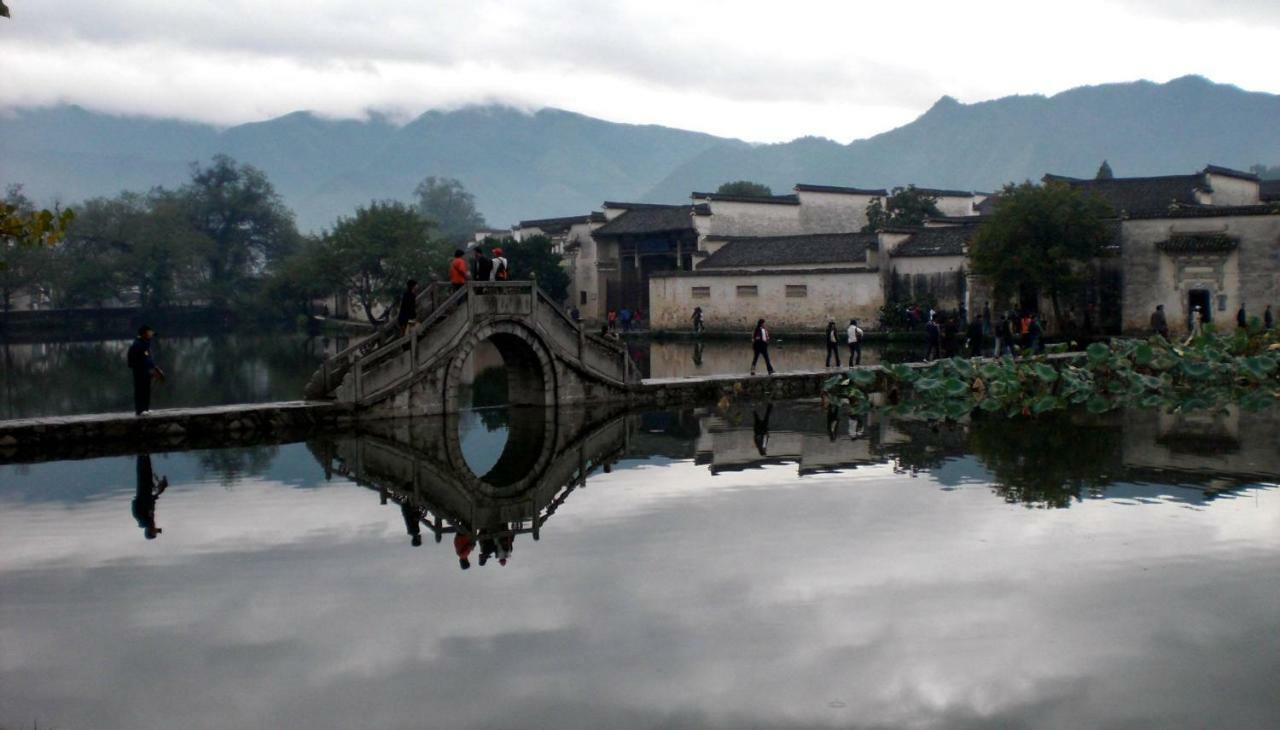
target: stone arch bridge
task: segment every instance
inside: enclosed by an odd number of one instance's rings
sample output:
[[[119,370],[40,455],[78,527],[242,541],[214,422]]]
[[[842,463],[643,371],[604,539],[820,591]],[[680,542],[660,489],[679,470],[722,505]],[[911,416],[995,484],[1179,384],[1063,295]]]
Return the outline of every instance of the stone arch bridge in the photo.
[[[355,405],[359,413],[376,416],[456,414],[465,404],[458,401],[464,368],[475,348],[485,341],[494,345],[505,363],[509,404],[543,406],[593,404],[625,401],[640,379],[621,343],[586,331],[568,317],[533,281],[471,282],[455,290],[443,283],[430,284],[418,297],[418,324],[402,335],[394,323],[327,360],[308,383],[306,395],[312,399],[331,399]]]

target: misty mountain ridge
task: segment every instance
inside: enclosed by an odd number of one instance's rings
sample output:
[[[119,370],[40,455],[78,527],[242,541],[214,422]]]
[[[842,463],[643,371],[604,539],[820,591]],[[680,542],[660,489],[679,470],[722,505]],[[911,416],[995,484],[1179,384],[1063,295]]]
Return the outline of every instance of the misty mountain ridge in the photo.
[[[584,214],[608,200],[685,203],[691,190],[713,189],[727,180],[750,179],[784,192],[797,182],[872,187],[914,183],[925,187],[993,190],[1010,181],[1033,180],[1048,172],[1090,178],[1105,157],[1119,176],[1187,173],[1212,163],[1245,169],[1254,163],[1280,163],[1280,95],[1252,92],[1191,75],[1162,84],[1143,81],[1081,87],[1050,96],[1014,96],[967,105],[945,95],[911,124],[844,145],[821,137],[803,137],[786,143],[756,144],[661,126],[612,123],[556,108],[529,113],[499,104],[425,113],[401,126],[376,113],[363,120],[326,119],[305,111],[226,128],[192,122],[101,114],[75,106],[17,110],[0,118],[0,184],[23,183],[33,199],[71,203],[90,197],[184,183],[191,162],[223,153],[263,169],[306,230],[319,230],[374,198],[409,200],[417,183],[428,175],[456,177],[472,192],[491,225],[506,226],[521,219]]]

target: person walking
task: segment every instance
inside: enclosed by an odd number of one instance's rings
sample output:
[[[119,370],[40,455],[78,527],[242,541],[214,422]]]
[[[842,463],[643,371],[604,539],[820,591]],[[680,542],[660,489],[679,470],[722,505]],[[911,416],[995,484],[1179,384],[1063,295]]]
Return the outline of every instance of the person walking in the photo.
[[[1238,328],[1243,329],[1247,329],[1247,318],[1245,305],[1243,301],[1242,301],[1236,316],[1236,320]]]
[[[617,329],[618,314],[616,309],[609,309],[607,313],[607,328],[612,333],[616,333]]]
[[[632,315],[630,308],[624,306],[619,313],[619,318],[621,322],[623,332],[630,332],[631,329]]]
[[[926,361],[937,359],[941,354],[941,333],[937,323],[931,319],[925,324],[926,342],[927,347],[925,357]]]
[[[452,291],[456,291],[464,286],[468,279],[469,273],[469,269],[464,258],[464,252],[460,249],[456,249],[453,258],[450,263],[448,273]]]
[[[765,325],[765,319],[761,318],[757,322],[752,334],[753,350],[753,357],[750,372],[751,375],[755,375],[756,367],[758,360],[763,357],[769,376],[775,373],[769,357],[768,348],[770,337],[769,333]]]
[[[1004,321],[1004,338],[1003,347],[1007,354],[1011,356],[1015,355],[1015,344],[1018,340],[1018,333],[1019,325],[1015,314],[1011,311],[1006,314]]]
[[[700,335],[703,331],[703,309],[699,306],[694,309],[692,316],[693,331],[695,335]]]
[[[1204,313],[1201,307],[1198,305],[1193,308],[1191,319],[1190,333],[1184,344],[1189,344],[1195,339],[1203,335],[1203,331]]]
[[[849,362],[850,366],[860,365],[861,361],[861,346],[864,335],[863,330],[859,327],[857,319],[851,319],[848,327],[846,331],[846,337],[849,350]]]
[[[1164,304],[1157,305],[1150,318],[1150,328],[1154,334],[1168,340],[1169,336],[1169,332],[1167,320],[1164,310]]]
[[[1274,328],[1274,318],[1270,304],[1265,306],[1263,318],[1264,327],[1266,330],[1270,330]]]
[[[412,325],[416,324],[416,300],[419,289],[418,282],[414,279],[409,279],[406,283],[406,287],[401,299],[397,316],[397,323],[402,336],[406,335]]]
[[[983,322],[979,319],[975,318],[969,323],[967,331],[967,340],[969,355],[971,358],[976,357],[980,357],[984,355],[984,331]]]
[[[144,325],[138,330],[138,336],[127,351],[127,365],[132,370],[135,413],[138,417],[150,413],[151,388],[153,380],[162,380],[165,376],[164,371],[156,364],[152,354],[154,331],[151,327]]]
[[[831,367],[833,356],[834,358],[836,367],[841,367],[838,343],[838,331],[833,317],[829,317],[825,333],[826,351],[826,356],[825,367]]]
[[[508,281],[510,277],[509,266],[509,261],[505,256],[502,248],[494,248],[492,251],[493,255],[491,281]]]
[[[1028,328],[1029,348],[1033,354],[1040,354],[1044,352],[1043,334],[1043,327],[1037,314],[1031,314]]]
[[[957,356],[957,348],[958,326],[955,316],[948,316],[943,326],[943,350],[946,357],[951,358]]]

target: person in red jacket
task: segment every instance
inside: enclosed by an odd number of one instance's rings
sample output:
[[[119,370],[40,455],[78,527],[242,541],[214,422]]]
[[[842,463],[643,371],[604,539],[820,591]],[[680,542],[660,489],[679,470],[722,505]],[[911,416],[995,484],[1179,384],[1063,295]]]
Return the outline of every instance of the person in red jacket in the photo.
[[[464,253],[461,249],[457,249],[449,266],[449,279],[454,291],[466,284],[469,274],[469,268],[464,258]]]

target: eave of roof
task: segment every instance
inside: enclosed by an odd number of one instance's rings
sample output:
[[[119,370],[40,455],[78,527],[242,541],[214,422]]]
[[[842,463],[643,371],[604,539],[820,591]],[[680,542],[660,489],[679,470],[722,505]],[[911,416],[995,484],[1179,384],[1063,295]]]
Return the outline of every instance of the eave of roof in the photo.
[[[1252,173],[1216,165],[1208,164],[1201,173],[1206,174],[1213,174],[1256,182],[1260,180],[1258,176]]]
[[[914,191],[934,197],[951,197],[968,198],[974,196],[972,191],[937,189],[916,187]]]
[[[690,197],[695,200],[718,202],[730,202],[756,204],[795,205],[800,205],[798,196],[792,195],[769,196],[767,197],[722,195],[717,193],[693,192]]]
[[[787,276],[791,277],[815,275],[866,273],[876,273],[880,269],[875,266],[840,266],[827,268],[804,268],[788,269],[766,268],[743,268],[707,269],[700,267],[692,271],[656,271],[649,274],[650,278],[687,278],[710,277],[755,276]]]
[[[1185,219],[1190,218],[1207,218],[1243,216],[1280,215],[1280,205],[1270,203],[1266,204],[1241,206],[1190,206],[1173,208],[1166,211],[1149,211],[1130,214],[1126,218],[1130,220],[1153,220],[1165,218]]]
[[[847,187],[812,184],[796,184],[793,189],[797,192],[814,192],[842,194],[864,196],[886,196],[889,192],[885,189],[866,189]]]

